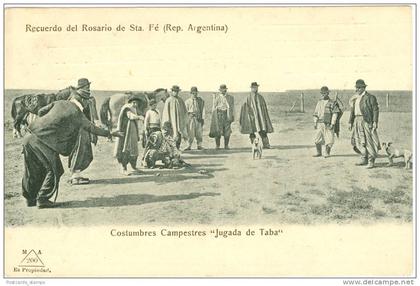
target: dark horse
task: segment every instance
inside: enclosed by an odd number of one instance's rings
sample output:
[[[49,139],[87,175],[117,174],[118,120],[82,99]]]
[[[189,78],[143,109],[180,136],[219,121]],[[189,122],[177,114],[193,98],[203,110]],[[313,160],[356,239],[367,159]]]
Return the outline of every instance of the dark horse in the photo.
[[[56,92],[58,93],[42,94],[28,94],[22,95],[17,97],[13,99],[12,106],[11,115],[13,119],[13,138],[22,137],[21,130],[21,125],[28,125],[28,117],[32,114],[38,115],[39,109],[55,101],[60,100],[67,100],[69,97],[73,88],[74,87],[69,87]]]

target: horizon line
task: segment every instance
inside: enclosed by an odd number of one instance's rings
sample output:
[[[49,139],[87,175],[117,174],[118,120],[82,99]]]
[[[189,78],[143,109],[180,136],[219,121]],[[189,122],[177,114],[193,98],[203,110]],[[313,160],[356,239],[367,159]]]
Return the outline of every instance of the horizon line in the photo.
[[[149,89],[97,89],[91,89],[91,91],[102,91],[127,92],[131,91],[144,92],[150,92],[154,89],[149,90]],[[274,90],[264,90],[259,92],[263,93],[272,92],[276,92],[281,93],[293,91],[306,91],[311,90],[309,91],[321,90],[318,88],[305,88],[303,89],[294,89],[278,90],[272,91]],[[53,91],[64,89],[63,88],[59,89],[54,89],[32,88],[4,88],[4,91],[9,90],[30,90]],[[413,89],[366,89],[369,91],[408,91],[413,92]],[[330,89],[330,92],[341,91],[356,91],[353,89],[347,89]],[[249,90],[229,90],[228,88],[228,92],[239,92],[237,93],[249,92]],[[200,90],[197,92],[218,92],[218,90]],[[181,89],[180,93],[191,92],[188,90],[183,90]],[[170,92],[170,87],[166,89]]]

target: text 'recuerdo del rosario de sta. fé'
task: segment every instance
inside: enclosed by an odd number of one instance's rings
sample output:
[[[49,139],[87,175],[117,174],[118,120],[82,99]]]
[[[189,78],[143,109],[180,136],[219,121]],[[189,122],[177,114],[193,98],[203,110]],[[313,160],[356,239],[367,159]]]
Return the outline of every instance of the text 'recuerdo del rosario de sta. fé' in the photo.
[[[40,26],[38,25],[26,24],[25,28],[25,32],[30,33],[53,32],[159,32],[161,31],[167,33],[192,32],[201,34],[203,32],[218,32],[227,33],[229,27],[225,24],[196,25],[190,24],[186,25],[166,24],[152,24],[140,25],[136,24],[122,25],[116,25],[114,26],[106,24],[102,25],[74,24],[69,24],[65,26],[57,25]]]

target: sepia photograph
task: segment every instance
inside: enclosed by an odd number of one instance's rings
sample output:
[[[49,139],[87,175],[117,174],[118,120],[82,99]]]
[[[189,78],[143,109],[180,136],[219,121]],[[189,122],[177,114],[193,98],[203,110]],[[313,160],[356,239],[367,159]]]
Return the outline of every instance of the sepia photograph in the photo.
[[[4,277],[371,277],[376,276],[413,277],[415,272],[415,120],[415,5],[257,6],[105,6],[4,6],[4,84],[3,89],[4,151]]]

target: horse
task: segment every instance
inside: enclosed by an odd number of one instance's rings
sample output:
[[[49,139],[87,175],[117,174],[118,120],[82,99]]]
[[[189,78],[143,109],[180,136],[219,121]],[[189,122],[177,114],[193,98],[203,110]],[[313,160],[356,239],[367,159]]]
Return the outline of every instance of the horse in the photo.
[[[137,109],[137,114],[144,116],[147,110],[149,103],[150,99],[155,99],[157,102],[162,101],[164,102],[169,96],[167,89],[159,88],[152,92],[134,92],[116,93],[105,99],[101,106],[100,111],[100,119],[101,123],[111,131],[117,128],[118,118],[123,105],[127,103],[130,96],[134,96],[138,100]]]
[[[21,131],[23,126],[27,126],[30,122],[34,120],[40,108],[41,108],[55,101],[60,100],[67,100],[71,93],[72,86],[58,91],[57,93],[53,93],[45,94],[47,93],[35,94],[25,94],[17,97],[13,99],[11,113],[13,120],[13,137],[16,138],[22,137]]]

